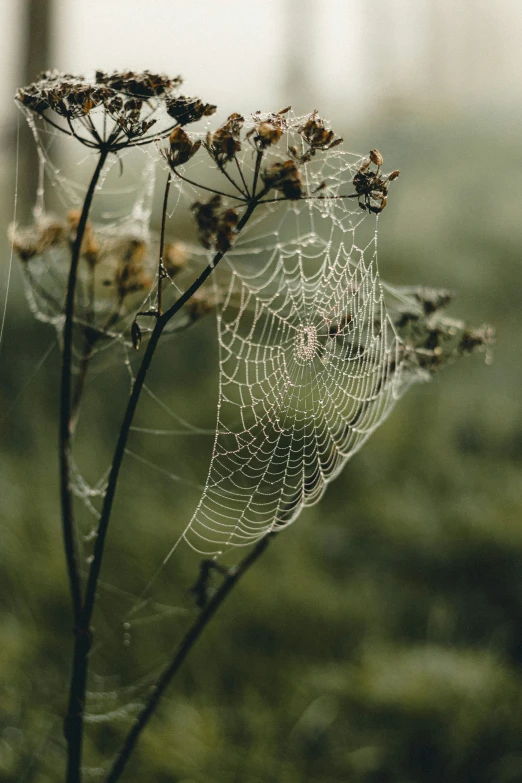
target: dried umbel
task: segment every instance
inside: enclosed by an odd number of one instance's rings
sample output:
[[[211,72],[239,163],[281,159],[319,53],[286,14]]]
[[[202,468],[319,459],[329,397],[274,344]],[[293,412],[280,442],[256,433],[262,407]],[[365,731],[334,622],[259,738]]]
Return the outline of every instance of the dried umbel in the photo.
[[[229,249],[233,241],[235,229],[239,220],[238,213],[232,208],[224,207],[221,195],[216,195],[206,202],[195,202],[192,206],[198,228],[201,242],[205,248],[215,247],[218,252],[224,253]]]
[[[40,117],[51,126],[76,139],[87,147],[116,152],[129,145],[138,146],[168,135],[174,127],[194,122],[213,113],[215,106],[204,104],[197,98],[187,98],[177,93],[183,79],[149,72],[117,71],[110,74],[97,70],[94,80],[53,71],[42,73],[38,81],[19,89],[16,98],[22,106]],[[155,133],[149,133],[154,126]]]
[[[401,356],[406,370],[415,371],[419,369],[432,375],[459,358],[475,352],[486,352],[487,360],[495,340],[495,333],[491,326],[485,324],[476,328],[470,327],[462,321],[449,317],[445,313],[445,309],[453,298],[453,294],[445,289],[435,289],[423,287],[415,289],[406,288],[400,289],[401,303],[393,317],[394,326],[402,341]]]
[[[369,154],[368,158],[363,161],[359,167],[353,179],[353,184],[355,188],[360,208],[374,214],[379,214],[385,207],[387,203],[388,189],[388,184],[399,177],[400,172],[395,170],[386,176],[382,175],[380,171],[383,161],[383,157],[378,150],[372,149]]]
[[[206,104],[196,98],[187,98],[183,96],[173,98],[167,98],[166,103],[167,113],[177,121],[180,127],[197,121],[205,117],[211,116],[216,111],[216,106],[210,104]]]
[[[169,146],[160,151],[176,178],[192,187],[212,194],[208,200],[197,199],[191,206],[197,222],[200,240],[205,248],[226,252],[234,239],[237,227],[246,215],[246,220],[258,205],[279,201],[358,199],[360,208],[376,215],[383,210],[387,201],[389,183],[400,175],[397,170],[386,176],[381,174],[382,155],[374,148],[354,173],[350,164],[342,169],[349,172],[355,192],[340,192],[335,178],[318,178],[317,171],[335,171],[332,159],[344,153],[336,151],[342,141],[315,111],[303,119],[290,116],[290,106],[278,112],[253,114],[250,123],[236,111],[214,132],[207,132],[205,140],[193,138],[179,125],[169,135]],[[200,149],[204,150],[223,177],[222,183],[212,187],[195,179],[189,168],[185,168]],[[207,116],[207,107],[197,102],[191,109],[199,116]],[[244,149],[245,140],[255,153]],[[169,176],[169,184],[174,178]]]
[[[196,153],[202,144],[201,140],[192,141],[185,131],[180,127],[176,127],[171,132],[169,138],[169,147],[160,151],[162,155],[168,163],[171,169],[188,162]]]
[[[104,336],[113,336],[127,329],[129,317],[134,315],[152,289],[157,249],[157,244],[151,245],[132,232],[114,231],[106,226],[93,224],[87,220],[82,237],[78,275],[81,296],[77,298],[74,319],[78,329],[89,329],[91,346]],[[11,228],[9,233],[13,248],[21,263],[31,307],[39,320],[49,322],[61,329],[63,313],[63,304],[69,270],[71,248],[76,238],[81,215],[80,210],[70,209],[63,218],[45,214],[40,216],[31,227]],[[169,276],[181,271],[186,263],[187,252],[176,242],[168,246]]]
[[[213,134],[207,134],[206,146],[209,152],[219,165],[223,165],[232,160],[241,149],[241,144],[240,135],[244,123],[244,119],[239,113],[233,113],[221,127]]]
[[[292,200],[300,199],[303,195],[303,187],[299,170],[293,160],[288,160],[283,162],[276,162],[266,168],[261,175],[266,187],[281,192],[285,198]]]

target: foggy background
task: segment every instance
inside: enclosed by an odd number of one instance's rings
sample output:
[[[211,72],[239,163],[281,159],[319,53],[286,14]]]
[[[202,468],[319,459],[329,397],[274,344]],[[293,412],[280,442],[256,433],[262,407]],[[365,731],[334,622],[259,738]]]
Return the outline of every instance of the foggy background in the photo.
[[[303,513],[242,584],[205,636],[142,742],[130,780],[241,783],[519,783],[522,779],[522,438],[521,239],[522,4],[517,0],[294,0],[3,0],[0,6],[0,282],[3,304],[8,276],[7,224],[13,219],[17,129],[20,133],[18,220],[29,223],[36,185],[36,160],[30,135],[12,101],[16,85],[31,82],[44,67],[85,74],[96,69],[149,69],[184,75],[183,91],[218,105],[216,123],[233,111],[277,110],[290,103],[297,113],[318,109],[352,152],[382,151],[386,170],[402,170],[379,224],[379,267],[383,280],[448,288],[457,292],[450,313],[477,325],[490,321],[498,332],[492,367],[475,355],[446,370],[429,385],[414,388],[328,491],[320,505]],[[0,779],[59,782],[63,763],[60,724],[70,657],[70,620],[58,516],[55,444],[58,352],[32,377],[54,333],[30,316],[16,264],[12,270],[0,364],[0,499]],[[128,464],[107,560],[113,583],[138,591],[173,542],[171,505],[178,487]],[[126,605],[103,595],[104,609],[96,621],[108,650],[96,664],[91,690],[118,693],[107,713],[132,700],[132,687],[167,659],[179,627],[153,623],[124,650],[120,622]],[[211,321],[180,341],[178,362],[187,372],[173,384],[167,361],[154,374],[154,388],[176,410],[187,410],[196,398],[202,415],[212,421],[217,391]],[[83,435],[88,464],[99,465],[99,451],[109,447],[120,408],[109,398],[113,377],[94,386],[91,408],[97,427]],[[129,716],[91,726],[86,751],[91,767],[106,762]],[[169,605],[187,602],[186,587],[195,572],[194,562],[165,577],[163,599]],[[183,444],[142,443],[143,453],[172,470],[187,457]]]

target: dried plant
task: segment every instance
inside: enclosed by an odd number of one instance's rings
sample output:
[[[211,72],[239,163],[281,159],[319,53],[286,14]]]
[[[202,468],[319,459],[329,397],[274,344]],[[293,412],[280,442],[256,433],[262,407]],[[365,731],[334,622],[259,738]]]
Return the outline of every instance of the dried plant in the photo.
[[[342,141],[315,112],[298,121],[289,115],[289,108],[265,115],[257,114],[248,123],[240,113],[234,113],[216,131],[191,137],[185,127],[211,115],[216,107],[178,94],[181,79],[153,73],[116,72],[109,74],[99,71],[93,80],[50,71],[16,95],[24,111],[97,152],[97,162],[80,210],[72,210],[62,217],[41,216],[30,229],[13,228],[11,238],[32,295],[54,318],[61,337],[60,474],[63,537],[73,611],[74,649],[65,731],[68,750],[66,781],[80,783],[89,656],[93,641],[92,618],[115,496],[130,429],[159,341],[177,314],[183,315],[176,328],[186,328],[221,305],[219,291],[204,285],[235,244],[254,214],[274,208],[288,209],[303,201],[330,211],[349,199],[358,207],[349,215],[380,214],[387,203],[389,185],[400,172],[382,175],[383,156],[375,149],[353,168],[348,193],[315,172],[313,165],[321,156],[336,155]],[[347,260],[351,277],[337,297],[325,300],[325,309],[317,313],[319,327],[310,322],[296,336],[294,359],[312,372],[315,361],[342,368],[349,361],[368,377],[374,373],[373,389],[355,406],[338,437],[349,436],[374,410],[373,401],[414,374],[431,374],[459,356],[488,347],[494,338],[488,326],[473,330],[443,314],[451,296],[446,292],[418,289],[390,293],[396,304],[388,313],[382,310],[366,316],[357,341],[353,326],[362,315],[356,310],[364,289],[357,284],[357,265]],[[82,578],[74,513],[72,478],[72,436],[80,410],[89,366],[97,344],[116,335],[129,336],[141,359],[115,445],[86,579]],[[93,197],[108,158],[129,147],[140,146],[157,141],[166,173],[159,244],[155,246],[132,234],[106,238],[89,219]],[[244,540],[255,544],[235,569],[226,569],[213,560],[204,560],[193,591],[200,611],[140,712],[105,780],[118,781],[140,736],[164,692],[205,627],[242,576],[255,563],[279,529],[290,522],[309,498],[318,499],[324,488],[318,473],[306,477],[300,490],[282,502],[260,535]],[[207,265],[176,300],[165,302],[165,281],[187,273],[190,250],[179,242],[166,242],[169,195],[174,182],[180,191],[199,194],[190,207],[201,245],[207,252]],[[47,257],[63,286],[58,295],[39,281],[35,264]],[[217,172],[221,185],[193,178],[192,172]],[[212,594],[207,586],[212,571],[219,572],[222,582]],[[80,365],[74,385],[73,344],[79,344]],[[242,310],[229,290],[226,306]],[[385,335],[392,334],[394,351],[392,356]],[[78,297],[78,282],[88,294]],[[278,295],[290,297],[282,285]]]

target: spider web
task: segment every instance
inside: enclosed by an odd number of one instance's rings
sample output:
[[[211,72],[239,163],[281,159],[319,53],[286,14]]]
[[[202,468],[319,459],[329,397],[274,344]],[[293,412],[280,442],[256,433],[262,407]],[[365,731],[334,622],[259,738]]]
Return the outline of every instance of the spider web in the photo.
[[[352,180],[362,158],[336,149],[318,156],[307,166],[307,193],[318,192],[325,181],[329,195],[296,202],[266,205],[266,213],[249,225],[214,274],[218,310],[219,380],[216,434],[207,481],[195,513],[164,562],[183,539],[201,554],[217,556],[232,547],[252,544],[270,532],[293,523],[303,508],[319,501],[328,485],[391,411],[395,403],[413,381],[426,379],[426,374],[411,369],[404,346],[387,311],[397,296],[380,281],[377,262],[377,219],[361,212],[358,202],[341,197],[353,192]],[[287,146],[295,139],[295,131],[306,118],[293,118],[289,123]],[[243,154],[242,167],[248,170],[249,152]]]
[[[230,546],[253,543],[273,529],[290,524],[304,507],[318,502],[328,484],[389,413],[407,385],[401,368],[401,344],[388,318],[384,294],[377,270],[375,240],[362,249],[355,244],[352,230],[341,243],[320,239],[311,227],[296,239],[260,249],[250,275],[240,261],[228,263],[233,274],[217,319],[220,366],[217,432],[208,478],[201,501],[183,538],[205,554],[219,554]],[[300,223],[313,222],[313,214],[305,205],[299,212]]]
[[[309,199],[279,204],[272,199],[261,205],[213,275],[219,352],[219,383],[215,440],[206,483],[193,517],[164,560],[165,564],[182,539],[198,552],[215,556],[234,546],[252,544],[271,531],[291,524],[305,506],[315,504],[346,463],[391,411],[396,401],[413,381],[426,379],[426,374],[413,367],[389,314],[389,303],[397,296],[380,281],[377,262],[377,218],[363,211],[353,195],[353,178],[363,158],[335,149],[317,153],[303,170],[305,192],[312,195]],[[154,146],[139,152],[145,162],[130,210],[94,227],[109,260],[113,245],[117,254],[121,235],[132,235],[152,246],[149,228],[156,165],[163,163]],[[33,261],[26,291],[36,317],[53,323],[60,335],[63,320],[60,296],[39,295],[39,286],[58,270],[61,279],[50,283],[51,290],[63,290],[67,259],[62,247]],[[193,182],[222,183],[206,156],[198,155],[181,170],[185,178],[174,179],[170,217],[203,195]],[[45,133],[32,122],[44,173],[56,185],[64,205],[76,202],[78,187],[63,177],[50,158],[56,132]],[[289,146],[306,150],[298,130],[309,117],[286,116],[283,140],[269,151],[274,159],[287,160]],[[74,489],[95,518],[98,514],[96,498],[103,499],[106,475],[91,487],[75,468]],[[245,141],[239,159],[247,180],[254,176],[255,151]],[[106,336],[119,342],[134,314],[130,308],[128,319]],[[45,221],[42,184],[35,219]],[[156,283],[135,310],[152,305]],[[99,315],[102,323],[110,306],[100,296]],[[257,114],[244,130],[274,116]],[[232,205],[238,194],[225,182]],[[202,255],[201,250],[190,248],[194,259]],[[177,282],[170,281],[173,292],[180,291]],[[100,340],[98,350],[111,344]],[[154,275],[154,260],[147,267]]]

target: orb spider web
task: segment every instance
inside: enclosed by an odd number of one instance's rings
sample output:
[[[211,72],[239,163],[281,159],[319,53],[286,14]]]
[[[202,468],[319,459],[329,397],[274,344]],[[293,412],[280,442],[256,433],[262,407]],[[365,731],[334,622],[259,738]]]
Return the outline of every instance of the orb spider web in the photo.
[[[291,524],[303,508],[318,502],[326,488],[384,419],[410,383],[424,377],[405,363],[405,349],[388,313],[387,298],[393,294],[379,281],[376,218],[362,214],[356,202],[334,196],[353,191],[352,181],[360,158],[334,150],[309,172],[308,193],[312,193],[327,177],[330,196],[268,206],[269,215],[248,228],[213,275],[218,295],[219,392],[216,435],[206,485],[195,513],[169,555],[183,538],[198,552],[215,557],[232,547],[251,545],[270,532]]]

